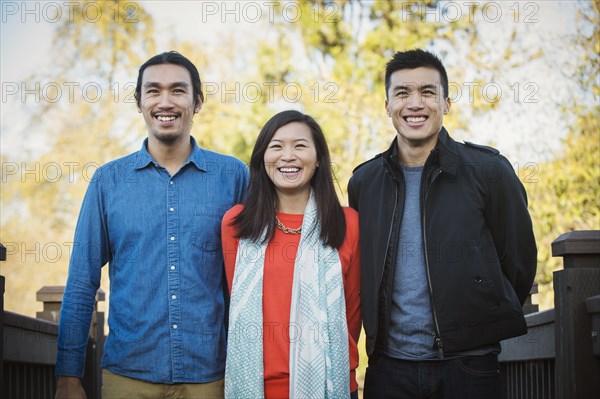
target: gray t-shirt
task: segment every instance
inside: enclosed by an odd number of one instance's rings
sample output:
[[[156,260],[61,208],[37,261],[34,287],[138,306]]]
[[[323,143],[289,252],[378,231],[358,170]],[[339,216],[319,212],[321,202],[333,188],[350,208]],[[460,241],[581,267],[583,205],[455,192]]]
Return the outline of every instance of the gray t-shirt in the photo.
[[[424,167],[409,167],[402,164],[405,180],[405,197],[403,213],[401,223],[392,293],[391,314],[387,355],[395,358],[409,360],[420,360],[438,358],[438,351],[433,349],[435,327],[433,322],[424,255],[421,224],[420,199],[420,182]]]

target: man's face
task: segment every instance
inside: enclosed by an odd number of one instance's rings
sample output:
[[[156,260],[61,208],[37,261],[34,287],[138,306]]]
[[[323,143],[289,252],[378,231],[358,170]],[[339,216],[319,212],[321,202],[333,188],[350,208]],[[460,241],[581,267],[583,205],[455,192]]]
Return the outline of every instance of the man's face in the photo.
[[[443,123],[443,115],[450,110],[450,101],[444,97],[440,74],[436,69],[425,67],[420,67],[415,69],[404,69],[396,71],[391,75],[386,108],[387,113],[391,118],[398,135],[399,145],[407,145],[411,147],[419,147],[435,144]]]
[[[139,111],[143,114],[147,127],[150,139],[156,139],[162,142],[169,143],[190,135],[192,116],[200,110],[202,103],[199,99],[194,106],[193,89],[189,72],[184,67],[173,64],[161,64],[147,67],[143,72],[140,99]]]

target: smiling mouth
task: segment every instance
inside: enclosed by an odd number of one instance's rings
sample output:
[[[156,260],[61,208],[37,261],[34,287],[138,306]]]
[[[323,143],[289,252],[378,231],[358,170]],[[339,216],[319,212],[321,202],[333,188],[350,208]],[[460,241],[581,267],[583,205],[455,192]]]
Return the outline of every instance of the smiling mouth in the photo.
[[[160,122],[171,122],[178,118],[180,116],[176,115],[154,115],[154,118],[158,120]]]
[[[422,123],[426,121],[427,119],[427,117],[423,116],[407,116],[409,117],[404,117],[405,121],[409,123],[413,123],[417,124],[418,123]]]
[[[300,172],[301,169],[297,167],[281,167],[277,169],[282,173],[296,173]]]

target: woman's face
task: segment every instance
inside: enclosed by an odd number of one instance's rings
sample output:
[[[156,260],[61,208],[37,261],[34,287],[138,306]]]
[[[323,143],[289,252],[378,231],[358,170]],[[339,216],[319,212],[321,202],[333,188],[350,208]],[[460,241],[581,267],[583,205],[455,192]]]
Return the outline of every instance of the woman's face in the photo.
[[[316,149],[310,128],[302,122],[292,122],[279,128],[275,133],[268,145],[264,155],[264,161],[266,172],[273,183],[277,193],[292,194],[297,194],[310,191],[310,182],[318,166]]]

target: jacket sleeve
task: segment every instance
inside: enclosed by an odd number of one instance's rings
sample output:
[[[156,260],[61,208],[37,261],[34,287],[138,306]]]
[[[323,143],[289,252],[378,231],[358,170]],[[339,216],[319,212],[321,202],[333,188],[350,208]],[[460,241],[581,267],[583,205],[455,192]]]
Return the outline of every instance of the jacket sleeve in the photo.
[[[528,205],[526,191],[509,162],[504,156],[498,155],[498,161],[495,165],[496,173],[488,173],[486,178],[488,185],[488,193],[485,212],[486,221],[492,235],[502,270],[514,289],[521,304],[524,303],[529,293],[536,274],[537,258],[537,249],[530,216],[528,210]]]
[[[349,206],[355,210],[358,211],[358,202],[359,202],[356,185],[357,185],[356,179],[353,175],[349,181],[347,189],[349,201]]]
[[[349,252],[349,264],[345,265],[343,280],[344,280],[344,289],[346,308],[346,314],[349,337],[350,361],[350,366],[351,370],[355,370],[358,366],[358,353],[357,346],[360,336],[362,322],[360,304],[360,256],[358,215],[349,209],[345,209],[347,228],[344,249]]]
[[[231,294],[233,279],[235,270],[235,266],[239,241],[235,236],[236,235],[236,231],[234,227],[230,225],[233,219],[240,213],[241,209],[238,205],[233,208],[227,212],[226,212],[222,220],[221,229],[221,235],[223,256],[224,258],[225,272],[227,283],[228,293]]]

